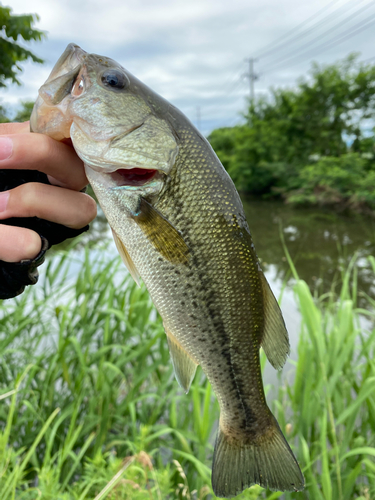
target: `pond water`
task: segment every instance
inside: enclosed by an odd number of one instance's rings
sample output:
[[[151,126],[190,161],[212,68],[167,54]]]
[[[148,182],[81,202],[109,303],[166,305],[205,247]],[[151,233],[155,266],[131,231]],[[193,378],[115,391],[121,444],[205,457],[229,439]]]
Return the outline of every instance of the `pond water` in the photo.
[[[369,255],[375,255],[375,220],[358,215],[348,216],[338,214],[320,209],[306,208],[293,208],[280,202],[249,199],[244,198],[243,202],[249,225],[257,252],[266,273],[272,267],[275,279],[290,281],[290,271],[281,239],[280,228],[288,250],[297,269],[299,276],[307,282],[311,290],[321,293],[329,291],[334,283],[339,287],[341,274],[347,269],[349,263],[353,256],[357,255],[359,267],[359,290],[368,294],[374,295],[375,290],[369,264],[366,259]]]
[[[307,282],[311,291],[320,295],[331,290],[340,291],[342,273],[346,271],[353,256],[357,255],[358,273],[358,294],[368,294],[375,299],[375,285],[369,262],[365,259],[370,255],[375,255],[375,221],[365,216],[337,214],[331,211],[313,208],[295,208],[277,201],[243,198],[243,203],[257,253],[266,276],[276,297],[279,298],[283,288],[281,307],[289,334],[291,346],[291,359],[296,359],[297,346],[300,329],[300,316],[292,289],[293,281],[282,241],[282,237],[296,267],[299,277]],[[265,382],[275,384],[277,375],[267,363],[265,374]],[[283,369],[283,378],[288,376],[288,363]],[[289,371],[294,372],[289,364]]]

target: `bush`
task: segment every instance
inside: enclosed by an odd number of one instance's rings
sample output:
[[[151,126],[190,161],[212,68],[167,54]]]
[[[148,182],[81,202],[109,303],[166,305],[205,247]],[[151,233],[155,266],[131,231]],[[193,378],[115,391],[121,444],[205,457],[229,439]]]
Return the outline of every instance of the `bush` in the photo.
[[[311,164],[302,168],[299,173],[299,187],[297,191],[292,191],[286,195],[287,199],[290,203],[295,203],[299,204],[303,203],[325,205],[337,205],[358,210],[365,210],[366,207],[375,209],[375,170],[372,170],[374,164],[367,159],[362,157],[359,153],[349,153],[338,157],[322,157],[315,164]]]
[[[244,116],[246,121],[243,126],[214,130],[208,138],[239,190],[258,195],[283,195],[289,202],[296,203],[338,205],[364,211],[375,210],[373,176],[367,177],[367,173],[374,170],[375,141],[374,130],[369,138],[363,126],[375,117],[375,65],[358,62],[358,56],[351,55],[342,61],[325,67],[313,66],[310,80],[303,79],[292,89],[279,88],[270,90],[268,97],[262,97],[251,102]],[[310,163],[314,157],[318,159],[317,163]]]

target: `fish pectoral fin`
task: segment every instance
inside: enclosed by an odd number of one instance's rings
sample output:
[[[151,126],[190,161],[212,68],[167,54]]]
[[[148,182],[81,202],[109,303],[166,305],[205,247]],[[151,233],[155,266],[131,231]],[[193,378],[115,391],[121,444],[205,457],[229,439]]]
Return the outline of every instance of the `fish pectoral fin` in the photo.
[[[260,342],[271,365],[276,369],[281,369],[284,365],[287,358],[290,352],[289,338],[281,311],[276,299],[263,273],[260,272],[261,283],[262,287],[264,303],[264,330]]]
[[[183,389],[187,393],[188,393],[198,365],[181,345],[170,332],[166,327],[164,327],[167,336],[168,344],[169,349],[173,365],[176,378],[179,384]]]
[[[129,272],[138,286],[140,287],[140,276],[137,269],[130,256],[126,248],[119,237],[115,231],[111,227],[114,240],[118,251],[121,257]]]
[[[189,250],[183,238],[177,229],[156,209],[147,201],[141,197],[139,203],[137,213],[132,215],[134,221],[139,225],[146,236],[150,241],[156,250],[167,260],[173,263],[187,264],[189,257]]]

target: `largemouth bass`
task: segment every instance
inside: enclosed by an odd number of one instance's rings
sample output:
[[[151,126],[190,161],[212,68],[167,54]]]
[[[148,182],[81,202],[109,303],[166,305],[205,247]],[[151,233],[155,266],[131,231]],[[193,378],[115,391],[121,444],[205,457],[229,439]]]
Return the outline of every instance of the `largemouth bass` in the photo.
[[[241,202],[233,183],[207,141],[180,111],[154,92],[114,61],[106,57],[88,53],[71,43],[58,61],[46,82],[40,89],[31,119],[31,131],[47,134],[58,140],[70,137],[77,153],[84,162],[87,176],[111,227],[118,250],[135,281],[143,280],[163,321],[176,377],[182,388],[188,393],[197,365],[201,365],[213,388],[220,406],[220,418],[212,465],[212,487],[218,497],[231,498],[255,483],[269,489],[297,491],[304,488],[304,479],[297,462],[266,402],[261,375],[259,351],[261,345],[271,363],[277,370],[283,366],[289,353],[289,340],[281,312],[259,264]]]

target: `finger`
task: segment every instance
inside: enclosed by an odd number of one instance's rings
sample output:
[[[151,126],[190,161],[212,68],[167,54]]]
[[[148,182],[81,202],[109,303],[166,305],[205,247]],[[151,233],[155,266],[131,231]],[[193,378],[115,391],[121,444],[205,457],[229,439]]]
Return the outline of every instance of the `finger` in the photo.
[[[8,191],[0,193],[0,220],[15,217],[32,217],[36,216],[43,219],[62,224],[69,227],[77,229],[84,227],[96,217],[96,204],[94,200],[86,194],[55,186],[48,185],[40,183],[26,183]]]
[[[85,175],[83,163],[78,157],[74,149],[71,145],[56,141],[43,134],[29,133],[17,133],[19,134],[6,135],[0,136],[0,169],[23,169],[38,170],[43,172],[55,179],[62,186],[79,191],[89,183]]]
[[[0,126],[0,135],[5,135],[22,133],[26,133],[30,132],[30,124],[28,120],[27,122],[17,123],[1,123]]]
[[[35,232],[29,229],[4,225],[0,224],[0,260],[8,262],[19,262],[28,259],[33,259],[40,253],[42,244],[40,236]]]

